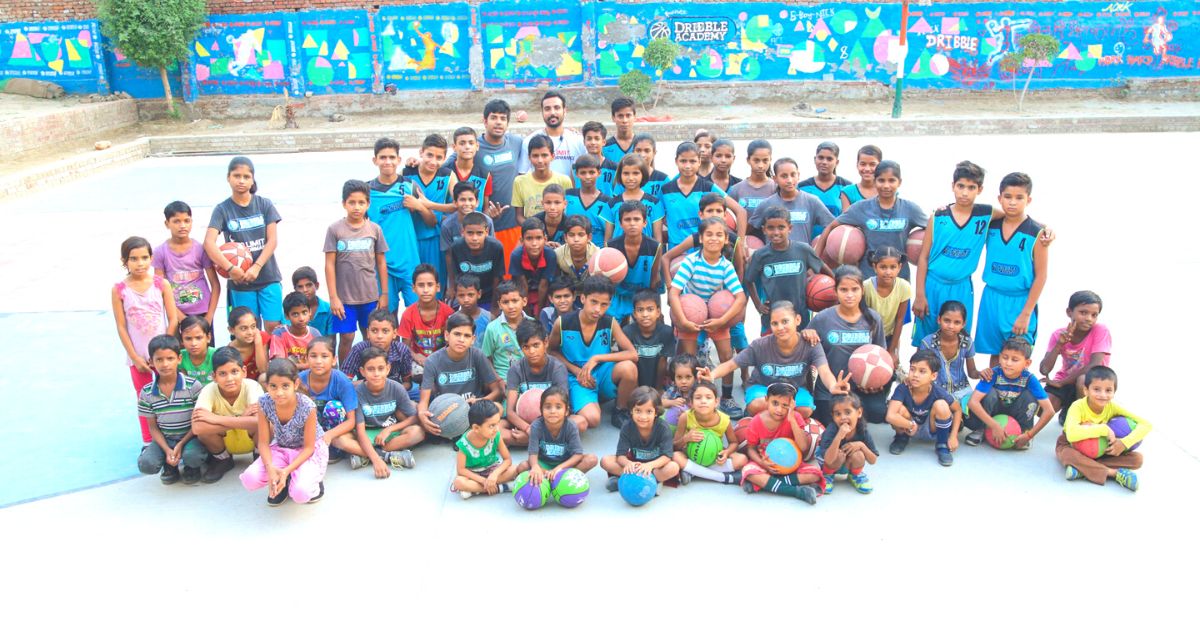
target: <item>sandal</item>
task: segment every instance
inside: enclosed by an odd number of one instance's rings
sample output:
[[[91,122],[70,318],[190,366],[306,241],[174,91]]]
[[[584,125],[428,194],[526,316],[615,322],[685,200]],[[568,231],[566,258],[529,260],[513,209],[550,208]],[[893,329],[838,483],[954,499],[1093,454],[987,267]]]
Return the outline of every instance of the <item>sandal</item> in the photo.
[[[980,431],[973,431],[964,438],[965,443],[970,446],[978,446],[982,443],[983,439],[983,433]]]

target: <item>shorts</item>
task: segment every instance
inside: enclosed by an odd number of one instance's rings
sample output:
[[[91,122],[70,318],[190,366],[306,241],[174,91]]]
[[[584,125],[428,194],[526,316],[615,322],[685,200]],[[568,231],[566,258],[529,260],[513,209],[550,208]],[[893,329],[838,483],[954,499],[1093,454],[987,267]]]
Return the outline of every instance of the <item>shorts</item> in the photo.
[[[486,478],[500,466],[503,462],[496,462],[498,463],[481,468],[468,468],[467,470],[473,473],[477,474]]]
[[[732,328],[738,324],[734,324],[718,330],[705,330],[695,333],[684,331],[678,328],[674,328],[676,338],[686,340],[697,340],[699,345],[704,343],[703,338],[709,338],[715,341],[731,339],[732,333]],[[744,330],[741,336],[745,337]]]
[[[406,276],[401,276],[394,273],[389,270],[388,275],[388,307],[390,312],[396,313],[411,304],[416,303],[417,297],[415,293],[412,289],[411,272]]]
[[[798,475],[814,475],[819,478],[817,485],[818,495],[824,492],[825,479],[819,466],[808,462],[803,462],[793,473],[782,476],[772,476],[780,478],[788,485],[799,485]],[[750,461],[742,469],[742,486],[749,484],[752,488],[752,492],[759,492],[764,490],[746,481],[754,475],[772,475],[769,471],[755,462]]]
[[[224,444],[228,452],[235,455],[252,453],[256,447],[254,440],[250,435],[247,430],[241,429],[228,429],[223,438]]]
[[[248,307],[261,321],[281,322],[283,318],[282,301],[282,290],[279,283],[273,283],[256,290],[239,290],[231,287],[229,291],[229,309],[242,306]]]
[[[744,397],[745,404],[749,405],[751,402],[766,396],[768,387],[763,385],[755,384],[745,388]],[[797,407],[814,408],[815,406],[814,400],[811,392],[805,388],[799,388],[794,398]]]
[[[339,318],[335,315],[331,315],[331,332],[341,334],[352,334],[359,329],[365,338],[369,324],[368,317],[376,308],[378,303],[374,301],[362,304],[344,304],[345,318]]]
[[[738,351],[748,348],[748,341],[745,329],[745,325],[744,321],[739,321],[730,328],[730,337],[733,350]]]
[[[365,430],[368,442],[374,444],[375,439],[384,428],[368,428],[365,428]],[[385,443],[399,436],[402,430],[397,430],[392,432],[385,441]]]
[[[588,388],[581,385],[574,375],[568,374],[568,381],[572,412],[577,413],[584,407],[591,404],[600,402],[606,399],[612,399],[616,397],[617,391],[613,376],[614,362],[605,362],[597,365],[591,372],[598,388]]]
[[[977,354],[994,355],[999,354],[1005,341],[1012,336],[1011,332],[1015,321],[1024,307],[1029,292],[1003,292],[986,286],[980,301],[975,338],[975,349]],[[1030,318],[1027,332],[1022,336],[1032,345],[1036,344],[1038,320],[1038,309],[1036,305]]]
[[[974,294],[973,283],[970,278],[955,282],[944,282],[936,277],[931,273],[927,273],[924,289],[929,312],[925,317],[915,318],[913,330],[912,343],[913,347],[919,347],[922,340],[929,335],[938,331],[939,327],[937,320],[940,309],[946,302],[957,301],[965,305],[966,313],[964,330],[970,330],[973,322],[974,306]]]
[[[503,230],[496,230],[494,236],[503,245],[505,263],[506,279],[508,276],[507,272],[508,270],[507,265],[510,261],[513,250],[521,243],[521,228],[517,226],[511,228]]]

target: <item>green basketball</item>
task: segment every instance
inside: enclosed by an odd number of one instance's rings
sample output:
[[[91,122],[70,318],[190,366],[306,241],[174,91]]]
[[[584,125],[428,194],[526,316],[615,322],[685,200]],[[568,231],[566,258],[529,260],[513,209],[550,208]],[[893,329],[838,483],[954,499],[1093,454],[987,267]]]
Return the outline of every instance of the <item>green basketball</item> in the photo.
[[[706,467],[713,464],[722,448],[721,444],[721,440],[712,430],[704,429],[702,441],[689,443],[686,450],[688,458],[700,465]]]
[[[573,508],[581,504],[587,497],[590,487],[589,481],[583,472],[574,468],[568,468],[558,473],[551,483],[551,493],[555,501],[562,507]]]

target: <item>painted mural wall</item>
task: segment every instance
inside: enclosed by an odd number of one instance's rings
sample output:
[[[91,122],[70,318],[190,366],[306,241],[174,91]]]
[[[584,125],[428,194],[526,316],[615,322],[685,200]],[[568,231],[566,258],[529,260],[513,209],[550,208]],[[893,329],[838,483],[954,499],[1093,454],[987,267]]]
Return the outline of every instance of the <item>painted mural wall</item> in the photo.
[[[1188,0],[1149,2],[912,3],[908,25],[901,25],[900,3],[837,3],[802,5],[779,2],[649,3],[602,0],[503,0],[381,7],[377,10],[319,10],[210,17],[182,70],[172,74],[186,97],[240,94],[301,94],[388,93],[428,89],[472,89],[615,84],[624,72],[645,67],[641,56],[651,38],[667,37],[683,45],[683,56],[663,75],[666,81],[715,82],[796,81],[871,81],[890,85],[902,65],[909,87],[991,90],[1012,77],[1001,70],[1001,61],[1027,32],[1053,34],[1063,45],[1055,59],[1032,69],[1034,87],[1110,87],[1132,78],[1200,77],[1200,1]],[[155,73],[137,68],[101,42],[98,23],[94,21],[0,24],[0,78],[22,76],[56,81],[72,92],[127,91],[138,97],[158,97],[163,91]],[[900,48],[900,30],[907,32],[908,50]]]

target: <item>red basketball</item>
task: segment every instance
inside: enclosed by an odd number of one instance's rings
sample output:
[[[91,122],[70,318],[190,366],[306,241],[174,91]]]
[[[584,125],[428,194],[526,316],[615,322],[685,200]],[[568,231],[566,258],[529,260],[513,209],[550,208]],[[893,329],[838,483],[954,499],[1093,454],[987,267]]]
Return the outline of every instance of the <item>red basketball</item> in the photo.
[[[625,278],[628,271],[628,266],[626,258],[623,252],[613,248],[606,247],[598,250],[589,261],[588,269],[590,274],[594,275],[603,276],[611,280],[614,284],[619,283]]]
[[[221,245],[219,249],[225,259],[234,266],[239,268],[243,271],[248,270],[253,263],[253,258],[251,253],[244,243],[229,241]],[[228,279],[229,275],[225,269],[220,267],[216,269],[218,274]]]
[[[838,264],[846,264],[855,265],[861,260],[866,250],[866,243],[865,236],[858,228],[845,225],[839,225],[827,237],[825,250],[826,254]]]
[[[732,306],[735,300],[734,294],[727,290],[719,290],[712,295],[707,304],[707,310],[709,318],[716,319],[724,315]]]
[[[746,236],[744,246],[747,248],[751,255],[758,250],[764,247],[765,243],[760,238],[750,235],[752,236]]]
[[[709,318],[707,305],[704,300],[694,294],[682,294],[680,300],[683,318],[697,325],[704,323]]]
[[[816,274],[808,282],[806,290],[808,308],[814,312],[818,312],[834,305],[837,303],[837,298],[835,286],[835,280],[827,275],[821,274]]]
[[[737,228],[737,220],[736,215],[732,209],[726,208],[724,216],[725,221],[727,228],[731,231],[736,232]]]
[[[876,345],[868,344],[860,347],[854,351],[849,360],[849,369],[852,381],[860,388],[869,388],[874,389],[881,388],[890,382],[893,376],[894,368],[894,363],[890,354],[882,347]]]
[[[906,253],[908,261],[915,264],[918,260],[922,248],[926,233],[925,229],[919,228],[914,230],[910,233],[906,242]]]
[[[825,249],[816,250],[817,241],[820,236],[814,236],[810,244],[818,254],[819,258],[827,265],[831,268],[836,268],[838,265],[837,261],[830,257]]]
[[[540,405],[543,389],[539,388],[530,388],[519,396],[516,405],[516,412],[519,417],[529,423],[531,423],[541,415],[540,409]]]
[[[672,279],[682,265],[684,259],[683,255],[672,259],[669,268],[669,270]]]

